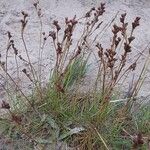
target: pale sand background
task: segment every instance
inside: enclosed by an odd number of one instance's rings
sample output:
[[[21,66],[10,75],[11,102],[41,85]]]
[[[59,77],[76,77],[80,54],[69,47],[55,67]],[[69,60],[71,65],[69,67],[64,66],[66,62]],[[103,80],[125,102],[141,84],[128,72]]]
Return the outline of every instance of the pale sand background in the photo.
[[[19,53],[23,56],[26,57],[20,36],[20,22],[21,16],[20,12],[23,10],[29,13],[29,21],[27,29],[26,34],[27,45],[30,51],[29,52],[33,63],[37,63],[38,54],[38,50],[39,44],[38,46],[39,39],[37,38],[39,34],[39,22],[36,14],[33,5],[34,0],[0,0],[0,52],[3,56],[6,50],[7,40],[7,31],[11,32],[15,40],[16,45],[19,49]],[[147,46],[150,41],[150,0],[105,0],[106,4],[106,12],[104,16],[104,24],[107,24],[115,15],[119,10],[119,14],[126,12],[128,13],[127,20],[129,21],[133,19],[137,16],[141,16],[141,26],[137,29],[135,33],[136,39],[134,43],[133,54],[135,54],[143,50]],[[52,22],[54,18],[60,21],[60,23],[63,22],[64,17],[72,17],[77,14],[77,17],[81,17],[87,10],[93,6],[97,6],[100,0],[40,0],[40,4],[42,9],[43,14],[43,24],[44,22],[43,30],[48,33],[52,28]],[[43,72],[44,74],[48,73],[50,69],[53,65],[54,54],[52,50],[51,43],[48,43],[45,49],[43,59]],[[148,69],[146,80],[143,87],[139,95],[146,96],[150,94],[150,74]],[[9,71],[13,74],[12,70],[15,71],[14,64],[15,62],[13,58],[13,54],[11,51],[9,54]],[[111,33],[111,29],[109,27],[106,32],[103,34],[106,44],[105,46],[107,47],[107,42],[110,42]],[[21,84],[22,87],[27,87],[27,83],[28,81],[22,73],[20,78],[24,80]],[[137,71],[134,76],[136,76],[143,64],[142,60],[141,60]],[[94,75],[88,76],[88,82],[91,82]],[[0,86],[0,94],[3,98],[4,92]],[[80,31],[73,36],[78,39]],[[148,50],[143,54],[143,59],[147,56]],[[0,83],[6,84],[1,78]],[[132,78],[130,75],[129,82],[130,82]],[[120,19],[118,14],[118,18],[116,21]],[[93,71],[91,66],[91,70],[89,72]],[[48,77],[47,75],[42,77]],[[21,62],[19,65],[22,66]],[[28,89],[30,86],[28,84]],[[131,60],[135,58],[131,58]]]

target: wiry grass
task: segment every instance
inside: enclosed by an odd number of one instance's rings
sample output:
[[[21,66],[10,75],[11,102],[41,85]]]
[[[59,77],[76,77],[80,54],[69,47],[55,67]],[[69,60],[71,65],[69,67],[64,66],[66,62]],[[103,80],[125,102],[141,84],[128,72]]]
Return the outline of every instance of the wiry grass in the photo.
[[[114,24],[112,28],[112,41],[106,50],[102,47],[103,43],[95,43],[98,37],[93,35],[97,32],[101,31],[101,26],[103,22],[101,18],[105,10],[105,4],[102,3],[98,8],[92,8],[86,15],[79,19],[75,17],[72,19],[65,18],[64,29],[56,19],[53,23],[55,30],[48,33],[42,33],[42,13],[38,3],[33,3],[40,21],[40,38],[39,49],[38,72],[34,67],[31,61],[24,35],[28,21],[28,13],[22,12],[23,18],[21,21],[22,25],[21,36],[27,56],[27,61],[20,55],[10,32],[8,32],[8,45],[6,55],[6,62],[0,62],[1,69],[5,73],[0,75],[7,80],[7,85],[3,87],[9,97],[10,101],[2,101],[1,108],[7,111],[0,117],[0,123],[1,135],[11,142],[21,140],[29,143],[26,149],[58,149],[58,146],[61,142],[62,146],[60,149],[64,150],[70,148],[82,150],[108,150],[112,149],[116,150],[125,149],[142,149],[144,150],[149,148],[149,137],[150,129],[149,106],[142,106],[136,113],[134,110],[135,99],[141,86],[140,80],[143,76],[147,67],[147,60],[141,73],[135,84],[130,90],[130,95],[127,95],[127,100],[114,100],[121,98],[117,95],[114,95],[115,89],[120,81],[136,69],[137,62],[140,56],[132,63],[128,65],[127,61],[132,50],[132,41],[135,39],[134,32],[139,25],[140,18],[138,17],[131,23],[131,30],[128,30],[129,25],[126,21],[126,14],[121,15],[119,25]],[[28,64],[29,68],[23,68],[22,71],[33,85],[33,91],[31,95],[26,95],[16,82],[13,77],[8,71],[8,58],[7,56],[10,49],[14,50],[16,64],[18,67],[18,59]],[[41,76],[42,78],[41,66],[44,47],[48,39],[52,40],[56,56],[55,64],[47,85],[43,86]],[[97,76],[93,83],[94,87],[88,88],[83,91],[82,86],[85,81],[87,71],[90,58],[93,54],[98,61]],[[74,42],[73,35],[76,31],[76,26],[79,26],[79,21],[84,22],[83,31],[76,44],[71,45]],[[15,149],[20,149],[21,142],[15,142]],[[9,84],[13,84],[15,90],[10,91]],[[90,43],[92,37],[93,44]],[[17,74],[19,77],[19,68]],[[13,93],[16,93],[14,97]]]

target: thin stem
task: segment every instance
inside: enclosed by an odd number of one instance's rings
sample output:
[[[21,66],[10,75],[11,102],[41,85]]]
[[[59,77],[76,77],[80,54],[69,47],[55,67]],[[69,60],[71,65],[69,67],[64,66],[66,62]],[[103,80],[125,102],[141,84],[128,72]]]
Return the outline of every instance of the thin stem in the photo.
[[[37,87],[35,75],[36,74],[32,65],[31,62],[29,55],[28,50],[24,37],[24,31],[22,29],[21,36],[22,40],[24,45],[27,56],[28,59],[31,72],[34,79],[35,84]]]
[[[101,135],[96,128],[94,128],[98,136],[104,145],[107,150],[109,150],[109,149],[105,141]]]

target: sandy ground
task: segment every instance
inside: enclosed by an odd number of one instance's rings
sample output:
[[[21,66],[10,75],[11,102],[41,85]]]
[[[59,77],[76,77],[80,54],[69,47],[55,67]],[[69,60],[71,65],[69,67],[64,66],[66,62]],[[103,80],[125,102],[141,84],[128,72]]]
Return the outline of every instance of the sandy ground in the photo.
[[[25,59],[26,57],[25,53],[21,39],[20,32],[21,26],[20,28],[21,10],[28,12],[29,16],[29,20],[27,29],[25,33],[25,37],[27,42],[27,44],[32,62],[36,64],[38,56],[39,40],[39,29],[40,31],[39,21],[37,15],[33,6],[34,0],[0,0],[0,52],[2,56],[2,61],[4,55],[6,51],[7,43],[7,31],[11,31],[20,55],[21,54]],[[137,16],[141,16],[141,26],[137,29],[135,33],[136,39],[133,45],[133,53],[135,54],[143,51],[147,46],[150,41],[150,0],[105,0],[106,4],[106,12],[103,18],[105,18],[105,24],[107,24],[116,14],[119,10],[119,14],[126,12],[128,13],[127,20],[130,21]],[[40,4],[42,9],[43,15],[42,19],[43,21],[43,30],[47,33],[52,29],[52,23],[53,19],[57,19],[62,23],[65,17],[72,17],[75,15],[80,18],[90,7],[98,5],[99,0],[40,0]],[[52,50],[51,43],[47,43],[45,49],[43,57],[43,79],[48,77],[47,75],[50,69],[53,65],[54,54]],[[148,69],[147,72],[147,76],[142,89],[139,95],[146,96],[150,94],[150,85],[149,87],[150,79],[150,74]],[[9,64],[9,70],[12,74],[16,72],[15,63],[13,52],[10,51],[8,60]],[[22,80],[21,85],[23,87],[29,87],[28,81],[24,75],[20,74]],[[103,35],[107,42],[110,42],[110,39],[107,37],[111,37],[111,28],[107,28],[108,32],[104,33]],[[138,66],[139,71],[135,72],[135,77],[139,73],[141,68],[143,64],[142,60],[141,60]],[[148,53],[148,48],[143,54],[142,59],[146,58]],[[4,99],[4,93],[0,85],[0,94]],[[24,64],[19,61],[20,70],[23,69]],[[75,33],[75,39],[78,39],[79,35]],[[3,85],[6,82],[2,79],[0,81]],[[93,77],[89,77],[91,81]],[[129,82],[133,78],[129,78]],[[0,72],[1,75],[1,69]]]

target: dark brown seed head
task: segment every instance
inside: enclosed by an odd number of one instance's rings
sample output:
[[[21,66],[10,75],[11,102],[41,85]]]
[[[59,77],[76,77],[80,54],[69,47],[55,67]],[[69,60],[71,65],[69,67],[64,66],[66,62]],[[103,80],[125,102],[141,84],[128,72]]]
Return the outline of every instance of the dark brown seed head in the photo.
[[[25,19],[28,15],[28,14],[23,11],[21,12]]]
[[[56,88],[58,92],[65,93],[64,87],[62,85],[58,83],[56,83]]]
[[[131,52],[131,46],[129,44],[125,43],[124,42],[124,46],[125,52],[129,53],[127,52]]]
[[[10,39],[12,36],[10,32],[8,30],[7,34],[8,32],[8,38]]]
[[[129,67],[129,71],[130,70],[134,71],[136,67],[136,62],[135,62]]]
[[[80,54],[82,49],[80,48],[82,47],[78,46],[78,51],[77,49],[76,55],[79,55]]]
[[[21,124],[22,120],[21,116],[18,116],[14,114],[12,114],[11,118],[12,116],[12,121],[16,122],[17,124]]]
[[[57,20],[54,20],[53,23],[55,26],[59,23],[58,22]]]
[[[144,143],[143,138],[141,133],[139,133],[134,137],[133,142],[133,148],[135,149],[136,148],[137,149],[141,147],[141,145],[145,144]]]
[[[68,17],[65,18],[65,23],[68,24],[69,22],[68,21]]]
[[[136,17],[133,23],[132,22],[132,27],[133,31],[137,26],[141,25],[139,23],[140,20],[140,17]]]
[[[10,43],[13,44],[14,42],[14,40],[10,40]]]
[[[24,24],[24,20],[21,19],[22,26]]]
[[[14,54],[17,55],[18,55],[18,51],[14,46],[13,50],[14,48]]]
[[[5,68],[3,67],[5,67],[5,62],[1,61],[0,62],[1,67]]]
[[[103,49],[101,44],[97,43],[96,46],[98,49],[102,51]]]
[[[105,3],[101,3],[101,8],[104,9],[105,9]]]
[[[103,53],[102,51],[98,51],[98,55],[100,59],[101,57],[102,59]]]
[[[133,36],[132,36],[128,38],[129,44],[136,38]]]
[[[125,19],[126,15],[126,13],[122,14],[120,18],[120,22],[124,24]]]
[[[73,18],[72,23],[73,26],[77,24],[79,22],[77,21],[74,19]]]
[[[94,11],[95,9],[95,7],[91,8],[91,11]]]
[[[100,8],[99,6],[97,10],[96,13],[97,11],[97,16],[99,16],[103,15],[103,14],[105,11],[105,3],[101,3],[100,6]]]
[[[103,46],[102,48],[101,44],[97,43],[96,46],[98,49],[99,50],[98,53],[99,58],[102,58],[103,54]]]
[[[58,41],[57,46],[57,54],[61,54],[62,52],[62,47],[60,43]]]
[[[91,11],[88,11],[85,15],[86,19],[87,18],[91,17]]]
[[[25,68],[21,71],[26,74],[27,74],[27,72]]]
[[[51,36],[54,41],[56,40],[56,33],[54,31],[50,31],[49,34],[50,38]]]
[[[121,38],[119,36],[116,41],[115,39],[115,46],[117,47],[121,40]]]
[[[20,12],[23,14],[21,15],[25,15],[25,12],[24,11]]]
[[[38,12],[38,16],[41,17],[42,16],[42,12],[40,8],[39,7],[37,14]]]
[[[116,34],[120,31],[123,29],[115,24],[113,26],[114,29],[111,31],[115,34]]]
[[[37,4],[39,3],[35,3],[33,4],[36,9],[37,9]]]
[[[107,65],[109,68],[113,68],[114,67],[114,63],[116,62],[112,61],[109,61]]]
[[[10,109],[10,107],[9,103],[8,103],[4,101],[2,101],[1,108],[4,109]]]
[[[108,52],[104,52],[105,55],[108,59],[109,57],[109,56]]]
[[[53,24],[56,28],[58,32],[61,28],[59,24],[58,25],[58,21],[55,20],[54,19]]]

